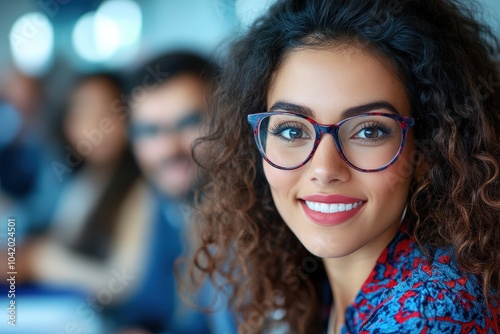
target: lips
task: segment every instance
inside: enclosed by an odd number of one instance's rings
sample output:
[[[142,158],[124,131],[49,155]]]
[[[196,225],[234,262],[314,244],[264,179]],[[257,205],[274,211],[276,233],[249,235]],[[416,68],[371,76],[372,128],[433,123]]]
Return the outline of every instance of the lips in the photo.
[[[356,215],[364,205],[365,201],[361,199],[339,195],[309,195],[301,198],[300,202],[307,217],[313,222],[319,225],[328,226],[338,225],[347,221]]]

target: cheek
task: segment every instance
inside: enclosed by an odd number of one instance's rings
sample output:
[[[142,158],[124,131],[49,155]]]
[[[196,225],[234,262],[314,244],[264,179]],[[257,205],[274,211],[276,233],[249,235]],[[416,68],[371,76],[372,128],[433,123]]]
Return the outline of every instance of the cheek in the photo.
[[[185,145],[189,146],[198,138],[202,136],[202,134],[201,130],[197,129],[193,129],[189,130],[186,130],[186,131],[183,136],[183,140]]]
[[[266,178],[269,184],[274,202],[279,212],[283,215],[290,211],[286,210],[297,204],[296,203],[297,191],[301,173],[300,169],[291,171],[284,170],[280,170],[271,166],[264,161],[263,162],[263,167]]]
[[[403,197],[406,199],[406,196],[402,196],[408,193],[409,186],[410,182],[410,178],[403,176],[397,172],[392,170],[388,170],[383,172],[375,178],[363,182],[366,188],[367,192],[371,194],[372,199],[376,200],[378,202],[383,202],[388,203],[389,200],[397,199]]]
[[[413,140],[407,142],[407,144],[403,152],[396,163],[385,171],[381,175],[387,189],[391,192],[407,194],[415,172],[415,167],[418,163],[418,153],[415,147]]]
[[[67,120],[64,124],[64,132],[69,142],[72,147],[76,147],[79,142],[82,138],[81,131],[81,126],[75,122],[70,120]]]
[[[406,157],[402,156],[393,166],[383,171],[371,174],[360,175],[361,184],[363,184],[370,199],[374,205],[371,206],[373,216],[398,219],[407,202],[409,190],[414,170],[413,166]]]
[[[138,162],[142,168],[147,169],[147,170],[155,166],[156,161],[160,159],[160,155],[156,151],[152,145],[150,145],[146,142],[140,141],[133,144],[134,153],[136,157]]]
[[[192,152],[191,147],[194,142],[199,136],[198,134],[192,135],[194,134],[185,134],[187,135],[182,138],[181,146],[182,150],[182,154],[186,157],[190,159],[192,159]]]
[[[287,192],[291,185],[292,181],[288,171],[279,170],[271,166],[264,161],[263,160],[263,165],[264,173],[269,184],[274,197],[280,197]]]
[[[112,124],[117,124],[113,128],[109,133],[105,133],[99,130],[103,138],[103,150],[111,152],[121,152],[127,144],[127,140],[125,126],[121,123],[116,122]]]
[[[406,201],[406,196],[408,193],[411,182],[415,172],[415,167],[418,163],[418,152],[416,150],[412,132],[409,132],[403,151],[394,165],[383,171],[371,174],[362,175],[372,181],[366,181],[373,183],[373,189],[377,189],[382,194],[389,197],[404,196]]]

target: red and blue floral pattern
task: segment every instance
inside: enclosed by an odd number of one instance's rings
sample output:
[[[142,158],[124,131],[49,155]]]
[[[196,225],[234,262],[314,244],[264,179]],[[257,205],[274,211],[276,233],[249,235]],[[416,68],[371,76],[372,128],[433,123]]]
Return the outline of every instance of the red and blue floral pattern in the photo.
[[[385,333],[425,333],[429,334],[456,333],[484,333],[491,334],[500,333],[500,295],[491,296],[488,305],[484,297],[480,279],[459,269],[450,251],[443,249],[438,250],[430,264],[426,259],[413,238],[409,236],[405,224],[393,240],[382,253],[370,275],[363,285],[354,301],[346,310],[345,320],[341,334],[353,333],[368,334]]]

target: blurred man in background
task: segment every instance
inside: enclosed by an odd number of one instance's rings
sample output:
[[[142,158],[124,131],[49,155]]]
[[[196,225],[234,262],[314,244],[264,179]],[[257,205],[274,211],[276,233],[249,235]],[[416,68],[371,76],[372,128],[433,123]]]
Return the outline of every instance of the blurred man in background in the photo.
[[[187,201],[192,190],[196,183],[196,166],[192,159],[190,146],[196,138],[200,136],[200,126],[205,116],[205,92],[213,70],[210,64],[202,58],[188,53],[172,53],[155,60],[143,67],[134,77],[132,87],[129,96],[129,102],[131,115],[129,131],[134,153],[143,172],[152,185],[166,198],[179,202]]]
[[[203,314],[195,310],[192,305],[188,305],[180,298],[174,272],[174,262],[179,256],[187,254],[194,246],[195,240],[186,238],[187,233],[193,235],[194,223],[189,218],[192,200],[192,192],[197,183],[197,174],[196,165],[191,156],[191,145],[201,134],[201,126],[205,117],[205,93],[215,69],[208,61],[194,54],[179,52],[163,56],[145,65],[133,76],[128,101],[130,109],[129,135],[134,153],[140,168],[151,185],[154,199],[154,209],[151,238],[144,246],[149,249],[150,255],[144,276],[144,284],[130,300],[128,304],[123,306],[115,311],[114,317],[120,319],[122,328],[128,328],[127,333],[136,333],[131,329],[144,330],[154,333],[230,333],[236,333],[233,321],[227,312],[220,311],[210,315]],[[216,296],[207,285],[200,298],[207,298],[206,294]],[[205,306],[211,302],[204,301]]]

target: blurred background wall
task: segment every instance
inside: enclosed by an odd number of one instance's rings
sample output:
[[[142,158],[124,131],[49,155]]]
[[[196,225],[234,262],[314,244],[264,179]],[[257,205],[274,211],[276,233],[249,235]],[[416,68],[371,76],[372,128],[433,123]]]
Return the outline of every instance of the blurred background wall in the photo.
[[[271,4],[275,0],[80,0],[23,0],[23,1],[3,1],[0,12],[0,85],[12,68],[17,68],[29,76],[41,77],[44,83],[45,107],[53,111],[44,111],[44,116],[48,118],[52,116],[61,96],[74,77],[86,72],[109,71],[119,71],[126,75],[148,60],[164,52],[181,49],[192,51],[215,58],[225,51],[224,43],[237,35],[244,26]]]
[[[173,49],[186,48],[209,55],[225,40],[239,31],[240,27],[248,22],[274,0],[109,0],[23,0],[25,1],[3,1],[0,14],[0,73],[5,73],[14,62],[30,75],[42,75],[61,68],[68,76],[68,71],[96,71],[102,69],[133,69],[134,65],[159,53]],[[472,0],[485,8],[484,12],[479,15],[500,33],[500,0]]]
[[[162,52],[173,49],[186,48],[209,55],[229,37],[233,36],[247,23],[274,0],[109,0],[24,0],[24,1],[3,1],[0,14],[0,73],[6,73],[13,63],[21,67],[27,74],[41,76],[50,72],[53,77],[58,70],[65,73],[64,77],[52,83],[49,90],[60,91],[58,86],[63,86],[73,72],[95,71],[105,69],[131,70],[137,64]],[[496,31],[500,33],[500,0],[470,0],[484,6],[484,12],[478,15],[495,27]]]

